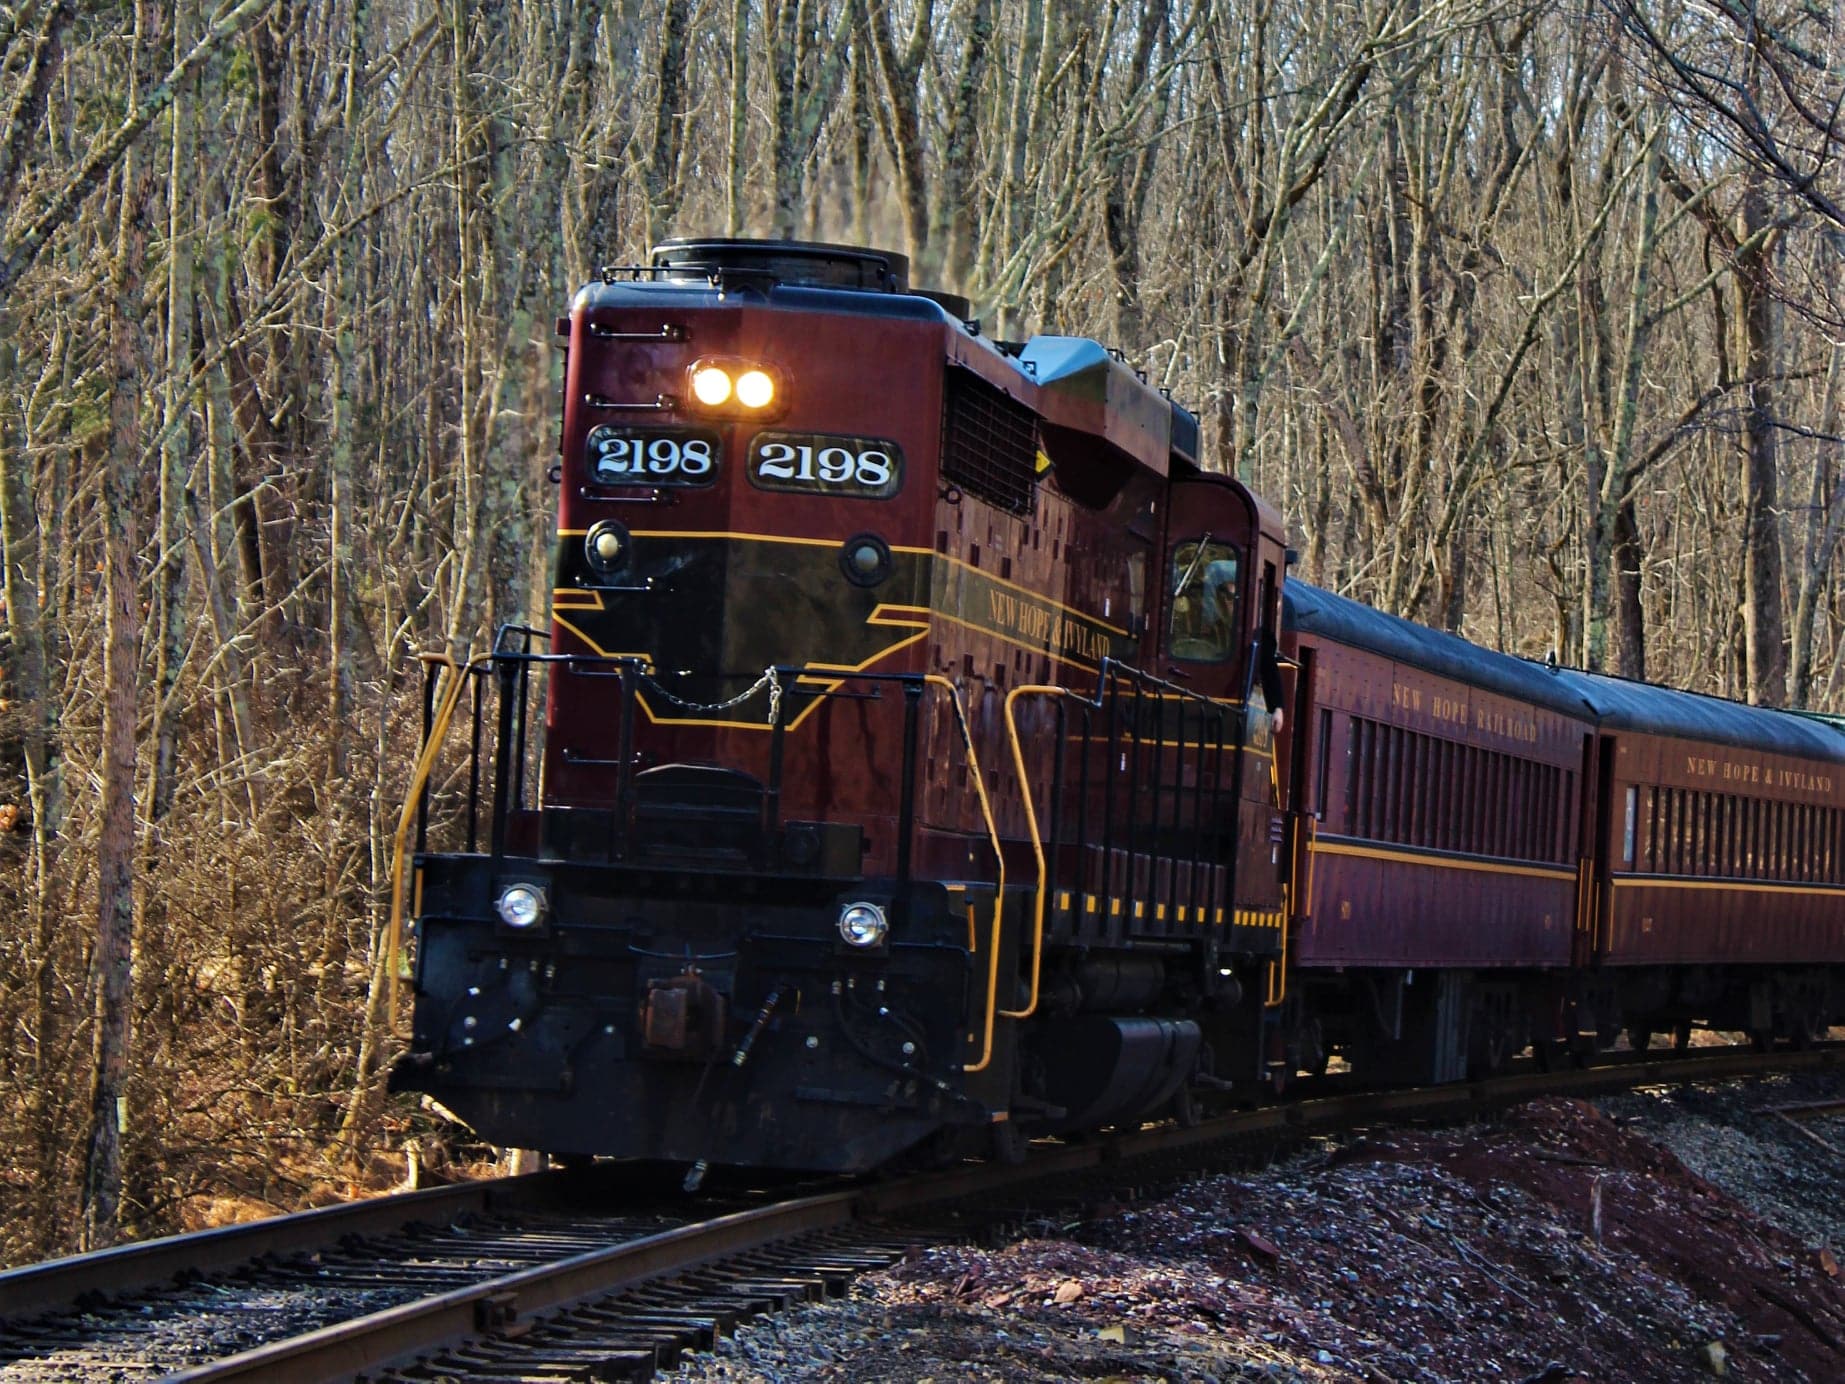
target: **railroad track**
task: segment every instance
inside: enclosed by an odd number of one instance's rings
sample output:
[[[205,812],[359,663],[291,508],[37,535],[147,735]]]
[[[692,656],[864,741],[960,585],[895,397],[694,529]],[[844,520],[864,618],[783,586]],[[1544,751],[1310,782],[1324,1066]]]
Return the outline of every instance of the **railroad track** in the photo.
[[[832,1187],[794,1197],[666,1203],[635,1190],[621,1195],[607,1175],[547,1174],[406,1194],[0,1273],[0,1381],[97,1377],[196,1380],[454,1379],[496,1384],[514,1379],[644,1379],[755,1315],[841,1293],[855,1274],[891,1263],[915,1243],[998,1234],[1052,1209],[1110,1198],[1242,1160],[1275,1144],[1394,1119],[1454,1118],[1552,1093],[1581,1095],[1645,1085],[1729,1079],[1845,1065],[1845,1044],[1767,1055],[1730,1049],[1627,1056],[1608,1065],[1415,1091],[1338,1095],[1074,1143],[1036,1145],[1024,1165],[972,1165],[898,1181]]]
[[[484,1180],[352,1202],[307,1212],[135,1244],[0,1273],[0,1380],[62,1379],[102,1374],[125,1380],[158,1378],[208,1359],[290,1336],[687,1223],[714,1208],[670,1205],[663,1181],[618,1189],[606,1173],[594,1170]],[[731,1199],[737,1208],[760,1199]]]

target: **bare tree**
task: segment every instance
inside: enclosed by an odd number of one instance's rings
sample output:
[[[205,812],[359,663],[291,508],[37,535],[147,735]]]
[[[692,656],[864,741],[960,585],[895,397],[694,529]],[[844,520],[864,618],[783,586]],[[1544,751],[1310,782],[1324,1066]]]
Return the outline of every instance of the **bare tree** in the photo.
[[[152,180],[143,153],[126,151],[120,169],[119,208],[110,285],[109,358],[111,373],[108,450],[103,465],[102,507],[106,610],[103,745],[97,852],[98,912],[93,986],[95,1009],[88,1130],[83,1191],[83,1239],[91,1249],[114,1243],[123,1229],[122,1144],[132,1029],[133,944],[135,912],[137,705],[141,611],[136,568],[139,529],[136,513],[144,345],[140,320]],[[138,7],[135,45],[138,55],[158,50],[152,6]],[[138,86],[130,77],[131,104]]]

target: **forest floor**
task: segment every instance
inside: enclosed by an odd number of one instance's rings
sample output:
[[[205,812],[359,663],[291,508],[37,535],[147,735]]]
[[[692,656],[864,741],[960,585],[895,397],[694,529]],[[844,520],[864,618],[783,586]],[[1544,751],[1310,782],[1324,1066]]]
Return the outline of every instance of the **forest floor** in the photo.
[[[962,1381],[1507,1381],[1512,1384],[1701,1380],[1837,1380],[1845,1377],[1845,1112],[1801,1107],[1845,1100],[1845,1077],[1826,1075],[1720,1085],[1650,1089],[1600,1101],[1542,1100],[1468,1127],[1387,1130],[1313,1145],[1263,1170],[1201,1179],[1157,1200],[1105,1208],[1083,1221],[1034,1228],[1033,1237],[999,1248],[927,1246],[891,1269],[859,1279],[846,1300],[766,1320],[680,1368],[680,1384],[749,1380],[958,1384]]]

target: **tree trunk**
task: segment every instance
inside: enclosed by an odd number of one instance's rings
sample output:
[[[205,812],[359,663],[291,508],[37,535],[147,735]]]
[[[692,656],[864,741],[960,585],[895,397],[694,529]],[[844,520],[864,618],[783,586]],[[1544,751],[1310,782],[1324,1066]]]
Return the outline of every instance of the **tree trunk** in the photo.
[[[354,519],[354,404],[359,391],[355,336],[361,329],[361,299],[357,286],[359,272],[354,252],[342,244],[334,252],[325,328],[331,351],[331,398],[328,409],[328,631],[327,692],[328,782],[343,783],[348,771],[347,751],[356,694],[354,648],[352,527]],[[362,186],[351,145],[359,137],[357,91],[362,76],[368,6],[361,0],[354,10],[345,58],[343,114],[334,150],[342,165],[339,204],[350,206]],[[328,841],[328,859],[334,858],[334,842]],[[330,815],[328,830],[337,830]]]
[[[1839,541],[1845,532],[1845,477],[1832,458],[1839,444],[1827,443],[1815,467],[1811,490],[1811,509],[1807,524],[1808,538],[1796,602],[1791,646],[1790,705],[1805,710],[1813,705],[1815,627]],[[1830,352],[1819,430],[1824,438],[1838,438],[1841,430],[1841,394],[1845,389],[1845,346],[1834,346]]]
[[[979,112],[976,105],[994,41],[994,0],[974,0],[949,107],[938,194],[929,241],[936,247],[938,275],[935,285],[952,288],[969,286],[972,270],[971,258],[975,235],[975,205],[972,193],[978,169],[975,157]]]
[[[135,567],[138,548],[135,497],[141,450],[139,415],[142,380],[139,308],[147,237],[146,204],[150,189],[140,158],[131,155],[123,166],[122,197],[113,271],[109,340],[113,372],[109,449],[103,471],[102,508],[106,606],[102,767],[97,850],[98,924],[92,979],[95,1005],[90,1088],[90,1118],[82,1192],[82,1239],[85,1249],[103,1248],[120,1238],[124,1215],[122,1145],[132,1026],[132,967],[135,855],[136,701],[141,614]]]
[[[1642,591],[1642,546],[1634,500],[1629,496],[1620,503],[1616,511],[1612,557],[1615,571],[1616,643],[1615,673],[1623,677],[1641,680],[1646,677],[1646,635]]]
[[[233,743],[228,754],[220,748],[219,763],[236,765],[235,779],[242,784],[246,821],[256,822],[261,802],[254,756],[256,737],[242,652],[238,594],[232,577],[225,572],[227,559],[234,566],[241,549],[234,498],[238,493],[233,474],[234,412],[217,372],[207,377],[205,400],[206,462],[210,516],[206,514],[194,495],[186,495],[192,538],[216,645],[217,676],[229,709]],[[224,820],[235,820],[228,810]]]
[[[667,0],[664,9],[656,70],[657,84],[653,138],[644,174],[647,197],[647,238],[649,247],[661,239],[671,223],[678,201],[677,187],[685,103],[686,32],[689,16],[688,0]]]
[[[191,365],[192,285],[192,238],[189,221],[192,185],[192,100],[180,99],[172,108],[167,231],[168,259],[159,517],[155,611],[159,622],[154,697],[154,768],[148,818],[156,825],[171,809],[177,774],[177,691],[189,635],[186,613],[188,591],[187,536],[191,525],[185,502],[186,471],[192,456],[190,425],[192,399],[186,378]],[[174,52],[182,55],[189,41],[184,5],[174,5]]]
[[[1105,243],[1112,277],[1113,333],[1117,346],[1138,356],[1142,334],[1141,238],[1140,225],[1144,184],[1141,175],[1149,156],[1138,141],[1138,108],[1145,98],[1145,90],[1154,50],[1166,15],[1165,7],[1149,4],[1142,9],[1133,56],[1125,75],[1124,90],[1135,116],[1117,114],[1120,124],[1106,133],[1104,157],[1106,186],[1102,219]]]
[[[747,136],[749,59],[748,40],[751,0],[734,0],[730,38],[731,84],[729,95],[729,139],[726,158],[727,208],[726,234],[733,237],[743,234],[745,229],[745,198],[747,186]]]
[[[1745,401],[1740,463],[1744,505],[1744,614],[1747,658],[1746,691],[1750,703],[1778,706],[1786,699],[1787,655],[1782,608],[1783,568],[1779,530],[1776,423],[1772,382],[1776,365],[1775,312],[1770,265],[1775,239],[1755,240],[1771,216],[1759,178],[1753,178],[1743,200],[1737,238],[1744,247],[1734,278]]]
[[[898,212],[904,228],[906,249],[916,281],[930,284],[937,278],[932,253],[924,142],[918,109],[921,71],[928,54],[929,18],[933,8],[932,0],[921,0],[910,44],[899,54],[891,32],[891,14],[888,0],[854,0],[859,30],[874,55],[884,101],[877,105],[895,170]],[[952,123],[949,140],[955,140]],[[951,147],[949,158],[958,152]]]

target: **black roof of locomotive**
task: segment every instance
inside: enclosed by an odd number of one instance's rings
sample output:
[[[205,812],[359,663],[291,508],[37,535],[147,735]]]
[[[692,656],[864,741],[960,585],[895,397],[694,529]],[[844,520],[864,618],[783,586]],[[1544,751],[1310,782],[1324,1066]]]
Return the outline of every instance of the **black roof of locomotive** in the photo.
[[[635,279],[608,278],[591,281],[578,290],[576,302],[588,308],[656,308],[673,303],[704,307],[718,306],[745,290],[756,303],[779,308],[856,314],[886,318],[953,323],[957,321],[936,301],[918,295],[857,288],[819,287],[764,281],[741,290],[734,286],[721,289],[707,279]]]
[[[1845,762],[1845,735],[1828,721],[1674,689],[1565,668],[1556,668],[1480,647],[1450,633],[1430,629],[1291,578],[1284,585],[1284,619],[1291,628],[1343,643],[1464,683],[1591,722],[1605,730],[1651,734],[1835,762]]]

